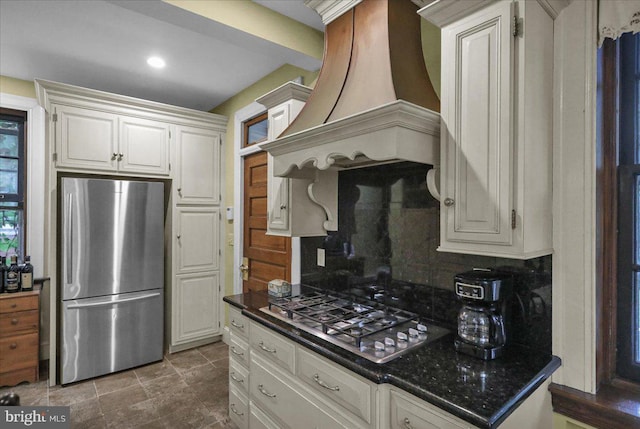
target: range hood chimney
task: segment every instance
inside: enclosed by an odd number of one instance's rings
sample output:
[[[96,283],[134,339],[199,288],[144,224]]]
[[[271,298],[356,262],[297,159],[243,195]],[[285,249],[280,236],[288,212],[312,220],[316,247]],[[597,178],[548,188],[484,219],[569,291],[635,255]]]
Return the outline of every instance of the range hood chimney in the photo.
[[[363,0],[327,24],[325,34],[325,47],[323,63],[316,85],[299,115],[275,140],[262,145],[273,157],[275,176],[297,177],[302,169],[341,169],[406,160],[435,165],[439,164],[440,102],[431,84],[423,60],[419,17],[416,6],[409,0]],[[320,10],[327,0],[307,0],[306,4]]]

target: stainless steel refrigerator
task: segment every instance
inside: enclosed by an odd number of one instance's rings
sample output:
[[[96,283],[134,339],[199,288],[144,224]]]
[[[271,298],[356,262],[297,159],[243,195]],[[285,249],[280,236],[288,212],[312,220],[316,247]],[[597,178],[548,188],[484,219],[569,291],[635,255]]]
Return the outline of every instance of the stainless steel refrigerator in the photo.
[[[161,360],[163,356],[164,262],[164,184],[160,182],[74,178],[63,178],[61,189],[62,218],[61,225],[61,301],[60,382],[65,384]]]

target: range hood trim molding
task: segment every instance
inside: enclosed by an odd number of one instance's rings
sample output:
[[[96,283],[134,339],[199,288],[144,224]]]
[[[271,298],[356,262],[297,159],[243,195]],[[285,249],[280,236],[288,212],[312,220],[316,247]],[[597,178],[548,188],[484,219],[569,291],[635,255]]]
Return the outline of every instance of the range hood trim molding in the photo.
[[[261,148],[266,149],[274,158],[274,175],[281,177],[296,177],[296,171],[311,167],[322,170],[333,168],[341,169],[356,167],[359,162],[346,167],[341,165],[340,160],[345,158],[354,161],[361,155],[371,162],[366,165],[403,161],[411,161],[434,165],[440,165],[440,114],[401,99],[393,102],[331,122],[262,144]]]

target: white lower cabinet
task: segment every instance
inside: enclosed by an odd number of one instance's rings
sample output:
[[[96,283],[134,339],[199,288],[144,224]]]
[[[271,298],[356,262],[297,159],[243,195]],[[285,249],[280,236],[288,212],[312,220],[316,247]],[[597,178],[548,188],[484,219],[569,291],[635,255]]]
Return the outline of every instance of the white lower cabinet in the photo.
[[[249,425],[251,429],[279,429],[279,426],[264,413],[255,402],[250,401],[250,408]]]
[[[177,345],[213,336],[220,333],[219,316],[219,276],[217,272],[208,273],[181,274],[176,276],[172,300],[174,306],[173,310],[172,345]]]
[[[388,402],[387,407],[380,407],[388,413],[381,420],[381,427],[392,429],[460,429],[475,428],[475,427],[442,411],[436,407],[431,405],[400,390],[393,388],[388,388],[386,393],[382,395],[384,402]]]
[[[229,385],[229,418],[241,429],[245,429],[249,427],[249,401],[246,395],[237,390],[233,385]]]

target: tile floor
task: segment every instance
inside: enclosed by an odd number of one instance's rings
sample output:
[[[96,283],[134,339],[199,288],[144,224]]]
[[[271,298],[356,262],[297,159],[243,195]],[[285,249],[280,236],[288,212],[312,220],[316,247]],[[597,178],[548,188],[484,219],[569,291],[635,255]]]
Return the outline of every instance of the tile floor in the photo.
[[[173,429],[187,428],[227,429],[236,428],[228,419],[228,348],[226,344],[220,342],[193,349],[168,355],[160,362],[66,386],[48,387],[46,381],[9,388],[0,388],[0,395],[12,391],[20,395],[21,405],[63,405],[70,406],[72,428],[118,428],[145,428],[154,429],[169,428]]]

